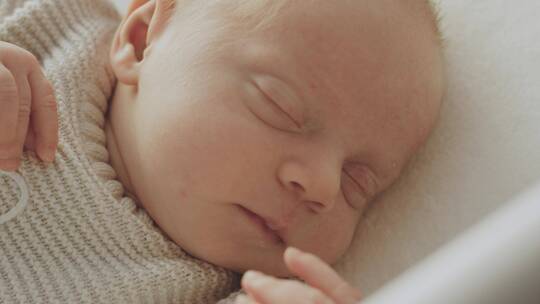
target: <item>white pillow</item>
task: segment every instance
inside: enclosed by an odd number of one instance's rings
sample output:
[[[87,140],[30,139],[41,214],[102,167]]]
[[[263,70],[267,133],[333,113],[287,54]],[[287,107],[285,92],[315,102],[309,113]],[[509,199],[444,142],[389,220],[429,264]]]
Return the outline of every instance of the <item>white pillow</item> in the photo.
[[[347,254],[336,266],[339,272],[367,295],[372,292],[501,205],[511,197],[540,178],[540,23],[537,15],[540,10],[540,2],[535,0],[510,1],[506,0],[439,0],[442,23],[442,32],[445,37],[449,87],[439,124],[426,146],[399,182],[381,196],[359,225],[352,247]]]

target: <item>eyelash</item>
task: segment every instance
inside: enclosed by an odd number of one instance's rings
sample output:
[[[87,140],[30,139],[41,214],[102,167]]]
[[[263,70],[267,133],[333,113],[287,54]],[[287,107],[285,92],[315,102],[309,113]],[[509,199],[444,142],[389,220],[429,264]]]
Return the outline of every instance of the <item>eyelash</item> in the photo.
[[[280,110],[281,114],[285,115],[287,119],[288,119],[293,123],[296,128],[300,129],[301,127],[295,119],[280,106],[274,101],[272,99],[268,98],[266,99],[274,105],[274,106]],[[266,98],[266,95],[265,96]]]
[[[296,128],[301,129],[301,125],[297,122],[295,118],[293,117],[287,112],[276,102],[263,90],[257,85],[255,83],[255,86],[262,97],[268,102],[275,108],[279,110],[280,114],[283,115],[289,120],[293,123]],[[266,122],[264,119],[262,120]]]

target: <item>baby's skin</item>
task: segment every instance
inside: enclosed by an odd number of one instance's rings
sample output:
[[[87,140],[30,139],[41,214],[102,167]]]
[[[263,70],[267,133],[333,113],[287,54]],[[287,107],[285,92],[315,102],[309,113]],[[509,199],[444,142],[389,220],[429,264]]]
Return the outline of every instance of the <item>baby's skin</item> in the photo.
[[[360,298],[359,293],[330,268],[349,247],[357,224],[368,203],[394,183],[411,157],[427,139],[436,121],[445,87],[442,55],[432,22],[422,0],[338,1],[289,1],[263,26],[253,26],[225,7],[235,4],[233,0],[216,1],[219,5],[202,5],[200,0],[180,8],[186,12],[172,16],[173,0],[134,0],[115,34],[110,54],[111,65],[118,81],[109,106],[105,129],[111,162],[126,190],[148,213],[167,236],[194,257],[243,273],[242,285],[248,296],[239,298],[237,303],[352,303]],[[51,87],[30,53],[3,42],[0,50],[0,169],[16,170],[23,148],[35,150],[41,159],[48,161],[58,142],[57,114]],[[32,93],[27,101],[12,89]],[[2,56],[2,48],[11,50],[11,57]],[[290,280],[291,275],[301,279],[306,283]]]

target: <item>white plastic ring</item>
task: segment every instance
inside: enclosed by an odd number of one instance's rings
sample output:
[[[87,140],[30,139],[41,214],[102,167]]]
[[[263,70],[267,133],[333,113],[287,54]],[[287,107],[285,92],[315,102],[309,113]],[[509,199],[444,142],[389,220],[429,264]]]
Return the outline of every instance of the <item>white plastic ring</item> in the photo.
[[[28,197],[29,197],[27,184],[24,179],[19,173],[0,170],[0,176],[4,175],[11,177],[15,181],[19,188],[20,195],[19,202],[12,208],[6,213],[0,215],[0,225],[5,223],[9,221],[15,217],[24,210],[28,203]]]

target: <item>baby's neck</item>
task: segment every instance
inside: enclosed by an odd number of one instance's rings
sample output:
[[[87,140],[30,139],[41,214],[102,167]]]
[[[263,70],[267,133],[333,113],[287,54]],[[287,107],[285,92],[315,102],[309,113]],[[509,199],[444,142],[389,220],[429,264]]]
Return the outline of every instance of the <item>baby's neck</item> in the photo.
[[[105,128],[107,151],[108,149],[110,164],[114,169],[120,182],[123,184],[127,195],[136,198],[129,174],[126,158],[126,149],[129,149],[129,145],[125,145],[129,142],[130,135],[125,127],[129,121],[129,115],[130,111],[126,111],[126,109],[122,109],[125,105],[130,103],[129,93],[129,89],[119,82],[116,87],[112,96],[109,102],[108,110],[105,119]]]

